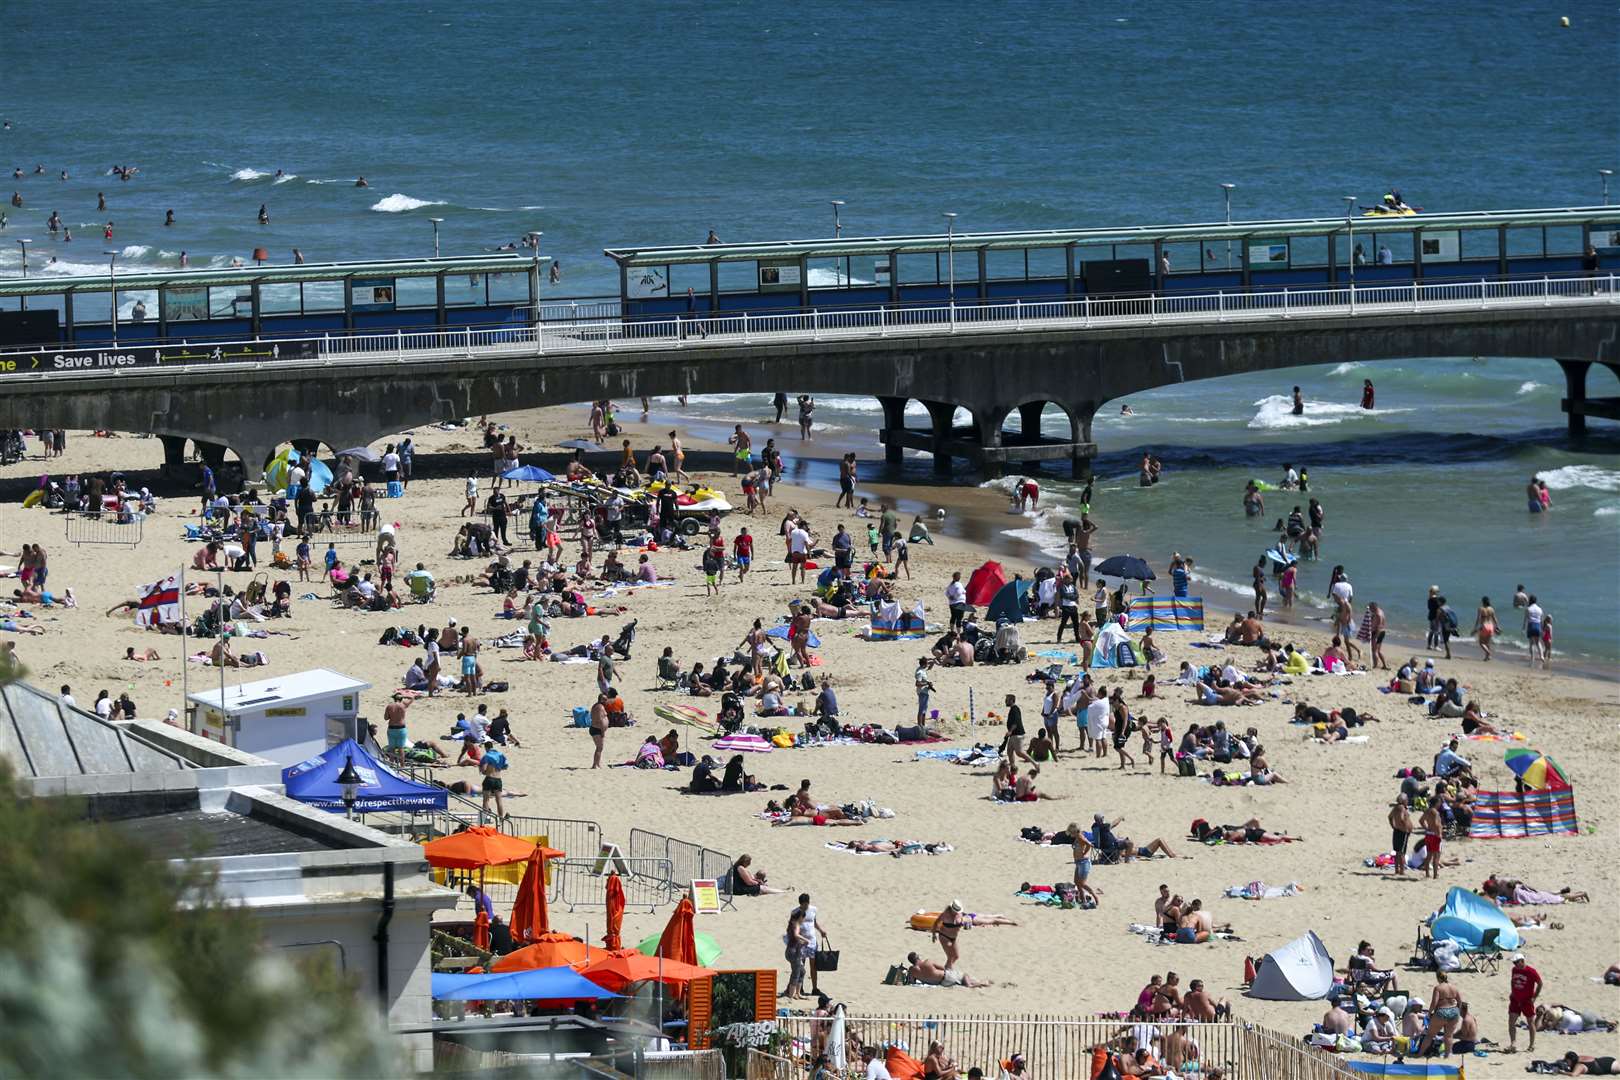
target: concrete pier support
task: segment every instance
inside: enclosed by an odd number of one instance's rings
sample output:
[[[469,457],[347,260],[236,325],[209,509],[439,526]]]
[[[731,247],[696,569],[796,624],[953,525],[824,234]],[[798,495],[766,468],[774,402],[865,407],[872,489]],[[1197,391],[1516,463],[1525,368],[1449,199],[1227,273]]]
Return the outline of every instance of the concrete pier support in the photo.
[[[1586,430],[1587,401],[1586,384],[1591,362],[1587,361],[1559,359],[1558,363],[1566,378],[1566,395],[1561,404],[1568,417],[1569,432],[1573,436],[1583,435]]]
[[[903,432],[905,425],[905,407],[908,399],[881,395],[878,399],[883,411],[883,427],[882,438],[885,448],[885,460],[891,464],[899,464],[903,459],[904,446],[900,440],[888,438],[890,432]]]
[[[954,416],[957,406],[951,403],[925,402],[931,421],[931,444],[930,449],[933,459],[933,470],[936,475],[947,476],[951,473],[951,456],[949,448],[952,440]]]
[[[159,439],[164,451],[164,461],[160,471],[164,476],[178,478],[184,476],[186,463],[185,447],[189,440],[182,436],[162,435]]]

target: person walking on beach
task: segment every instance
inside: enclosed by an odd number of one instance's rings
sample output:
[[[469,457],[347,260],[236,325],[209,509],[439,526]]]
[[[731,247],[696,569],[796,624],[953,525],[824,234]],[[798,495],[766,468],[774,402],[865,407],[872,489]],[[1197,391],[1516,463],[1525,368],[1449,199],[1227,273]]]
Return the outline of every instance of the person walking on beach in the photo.
[[[1530,665],[1533,669],[1539,660],[1544,663],[1545,659],[1542,648],[1542,623],[1545,614],[1536,595],[1531,594],[1525,607],[1524,628],[1530,655]]]
[[[1364,621],[1370,653],[1370,668],[1389,670],[1389,666],[1383,654],[1382,647],[1387,634],[1387,620],[1380,606],[1374,602],[1368,602]]]
[[[801,441],[813,440],[812,429],[815,404],[813,396],[801,394],[798,399],[798,422]]]
[[[1538,971],[1527,963],[1523,954],[1519,953],[1513,957],[1513,964],[1510,974],[1510,997],[1508,1007],[1509,1041],[1507,1053],[1517,1052],[1516,1041],[1519,1016],[1524,1018],[1529,1032],[1528,1051],[1534,1053],[1536,1022],[1536,1000],[1542,989],[1542,979]]]
[[[787,537],[787,560],[790,571],[790,584],[805,582],[807,576],[805,567],[810,549],[813,543],[813,538],[806,528],[803,519],[797,519],[793,523]]]
[[[1409,842],[1414,826],[1406,794],[1398,794],[1388,818],[1392,834],[1392,845],[1395,858],[1394,865],[1395,876],[1405,876],[1407,865],[1407,853]]]
[[[1252,582],[1256,616],[1263,620],[1265,616],[1265,611],[1268,598],[1267,575],[1267,560],[1263,555],[1257,562],[1252,572]]]
[[[1441,840],[1443,828],[1442,807],[1444,803],[1444,796],[1437,791],[1420,817],[1419,824],[1423,834],[1422,840],[1425,850],[1425,857],[1421,868],[1424,872],[1425,876],[1437,880],[1439,876]]]
[[[835,503],[835,508],[845,507],[854,510],[854,491],[857,475],[856,457],[854,453],[847,453],[840,459],[839,474],[840,493]]]
[[[1488,596],[1482,596],[1476,615],[1476,619],[1473,630],[1474,637],[1482,652],[1484,661],[1490,661],[1493,657],[1491,642],[1498,630],[1495,611]]]
[[[811,993],[816,996],[820,993],[819,988],[816,955],[820,950],[823,943],[831,944],[829,935],[808,893],[803,893],[799,896],[796,910],[800,912],[805,934],[810,943],[809,969],[811,980]]]
[[[1009,764],[1013,764],[1015,758],[1021,757],[1031,765],[1036,764],[1024,749],[1025,728],[1023,723],[1021,710],[1017,704],[1016,694],[1008,693],[1004,700],[1008,711],[1006,719],[1005,757]]]
[[[751,471],[751,440],[740,423],[734,426],[734,433],[726,440],[734,449],[733,476]]]
[[[590,732],[594,747],[593,759],[591,769],[600,769],[605,742],[605,734],[609,726],[609,718],[606,703],[610,699],[607,693],[599,693],[598,698],[591,708],[589,716]]]
[[[1439,589],[1438,585],[1431,585],[1428,590],[1427,603],[1428,631],[1426,642],[1426,648],[1432,651],[1439,646],[1440,632],[1439,612],[1441,604]]]
[[[1074,868],[1074,882],[1082,902],[1088,895],[1094,905],[1100,905],[1100,891],[1089,885],[1089,876],[1092,865],[1092,856],[1095,849],[1091,842],[1087,840],[1081,827],[1078,822],[1071,822],[1068,828],[1068,834],[1071,844]]]
[[[1066,567],[1058,575],[1058,605],[1060,618],[1055,641],[1060,644],[1065,627],[1071,627],[1076,643],[1080,640],[1081,634],[1079,614],[1079,590],[1075,580]]]

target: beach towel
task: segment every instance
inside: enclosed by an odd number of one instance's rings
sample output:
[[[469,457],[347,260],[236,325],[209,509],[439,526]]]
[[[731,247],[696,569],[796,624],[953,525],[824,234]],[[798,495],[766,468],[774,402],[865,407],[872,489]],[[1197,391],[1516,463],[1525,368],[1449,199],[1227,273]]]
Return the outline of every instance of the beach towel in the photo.
[[[1572,788],[1554,791],[1528,791],[1523,793],[1491,791],[1477,791],[1469,834],[1471,838],[1488,839],[1511,839],[1553,835],[1578,835],[1578,822]]]
[[[1202,597],[1146,596],[1133,599],[1129,608],[1127,629],[1133,633],[1149,630],[1202,632],[1204,628],[1204,603]]]
[[[786,625],[779,625],[766,631],[766,637],[787,641],[790,637],[790,627]],[[812,648],[820,648],[821,640],[812,629],[808,636],[808,645]]]
[[[1252,900],[1283,898],[1297,895],[1304,890],[1296,881],[1283,886],[1268,886],[1262,881],[1254,881],[1244,885],[1233,885],[1226,889],[1225,896],[1229,898]]]

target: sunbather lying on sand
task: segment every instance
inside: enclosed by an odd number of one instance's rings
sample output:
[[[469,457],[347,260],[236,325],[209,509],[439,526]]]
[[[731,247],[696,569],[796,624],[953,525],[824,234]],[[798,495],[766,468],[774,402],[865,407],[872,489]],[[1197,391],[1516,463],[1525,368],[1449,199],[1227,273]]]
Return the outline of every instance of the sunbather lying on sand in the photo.
[[[951,969],[945,968],[933,961],[920,959],[917,953],[913,952],[907,955],[907,960],[910,966],[906,975],[912,982],[950,987],[980,988],[992,985],[989,981],[976,979]]]

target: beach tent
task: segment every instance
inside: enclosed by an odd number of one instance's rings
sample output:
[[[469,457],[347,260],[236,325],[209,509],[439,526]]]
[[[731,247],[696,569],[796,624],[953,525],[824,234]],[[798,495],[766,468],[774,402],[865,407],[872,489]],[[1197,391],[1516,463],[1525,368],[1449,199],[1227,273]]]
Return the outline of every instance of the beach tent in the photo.
[[[1460,887],[1454,886],[1447,893],[1445,904],[1433,917],[1430,927],[1434,941],[1452,940],[1465,950],[1478,948],[1486,930],[1497,929],[1497,945],[1502,949],[1511,950],[1519,947],[1522,939],[1518,929],[1493,901]]]
[[[1313,931],[1307,931],[1305,935],[1267,954],[1261,961],[1247,996],[1263,1000],[1292,1001],[1325,999],[1334,983],[1334,965],[1322,942]]]
[[[320,494],[332,483],[333,475],[329,467],[311,455],[304,455],[290,447],[275,456],[264,471],[264,477],[272,490],[286,489],[292,466],[299,463],[307,470],[307,485],[314,494]]]
[[[1202,632],[1204,628],[1204,607],[1202,598],[1163,596],[1143,596],[1130,601],[1128,629],[1134,633],[1150,630],[1165,631],[1191,631]]]
[[[997,623],[1003,620],[1015,623],[1024,622],[1024,602],[1032,583],[1021,578],[1015,578],[1004,585],[997,591],[989,606],[987,617],[990,622]]]
[[[396,772],[377,760],[353,739],[346,739],[320,754],[282,770],[284,789],[289,797],[330,812],[344,812],[345,808],[337,778],[351,760],[362,781],[353,806],[355,812],[430,810],[447,808],[447,793],[444,788],[417,782]]]
[[[1138,659],[1126,631],[1114,620],[1102,625],[1096,636],[1092,656],[1088,666],[1092,669],[1135,666]]]
[[[1005,574],[1000,564],[993,561],[987,561],[971,574],[966,591],[966,598],[969,605],[981,608],[987,606],[1006,582]]]
[[[925,616],[920,602],[916,604],[911,612],[904,612],[897,601],[888,601],[879,605],[870,616],[869,625],[860,633],[867,641],[888,641],[917,639],[926,636],[927,629]]]

